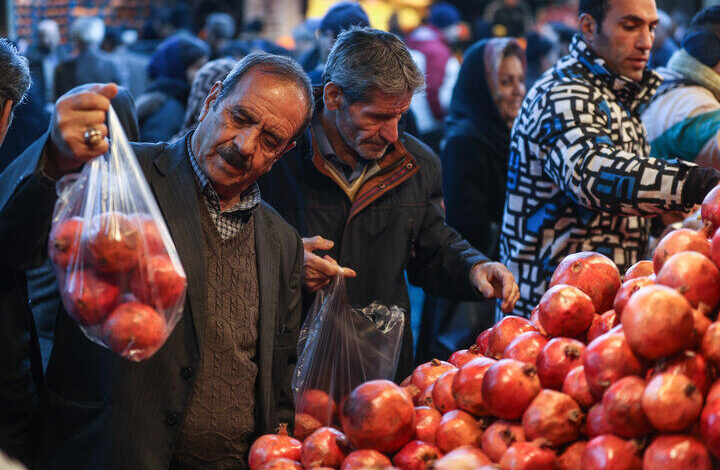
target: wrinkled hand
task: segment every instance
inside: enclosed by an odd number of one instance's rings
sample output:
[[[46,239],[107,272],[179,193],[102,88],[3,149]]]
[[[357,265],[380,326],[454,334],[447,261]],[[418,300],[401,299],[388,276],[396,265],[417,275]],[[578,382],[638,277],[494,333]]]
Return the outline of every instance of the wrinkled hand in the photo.
[[[308,238],[302,238],[304,248],[303,275],[304,287],[311,292],[315,292],[329,284],[332,279],[337,275],[341,273],[346,278],[356,277],[356,273],[352,269],[340,267],[338,263],[331,257],[327,255],[320,257],[312,252],[316,250],[329,250],[334,246],[334,242],[324,239],[319,236]]]
[[[59,98],[56,104],[52,119],[51,136],[46,155],[45,168],[48,173],[58,177],[77,170],[85,163],[103,154],[108,151],[109,145],[106,139],[108,132],[105,122],[111,99],[115,97],[118,92],[117,84],[95,85],[81,91],[69,92]],[[84,137],[85,131],[91,126],[98,128],[102,132],[103,140],[95,145],[91,145],[86,142]]]
[[[488,262],[474,266],[470,274],[470,279],[475,288],[479,291],[487,298],[497,298],[502,300],[501,308],[505,314],[512,311],[520,295],[518,286],[512,273],[508,270],[506,266],[498,262]]]

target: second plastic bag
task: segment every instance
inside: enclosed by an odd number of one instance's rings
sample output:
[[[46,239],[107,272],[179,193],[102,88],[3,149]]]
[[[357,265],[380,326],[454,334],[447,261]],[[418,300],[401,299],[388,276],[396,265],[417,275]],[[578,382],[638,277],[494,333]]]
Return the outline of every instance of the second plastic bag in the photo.
[[[330,425],[338,422],[338,411],[345,396],[363,382],[376,379],[393,379],[396,371],[405,323],[405,316],[403,310],[395,306],[388,307],[374,303],[362,309],[351,309],[347,297],[344,277],[338,276],[330,284],[316,295],[315,301],[300,332],[299,346],[301,350],[292,383],[296,407],[296,436],[319,425]]]

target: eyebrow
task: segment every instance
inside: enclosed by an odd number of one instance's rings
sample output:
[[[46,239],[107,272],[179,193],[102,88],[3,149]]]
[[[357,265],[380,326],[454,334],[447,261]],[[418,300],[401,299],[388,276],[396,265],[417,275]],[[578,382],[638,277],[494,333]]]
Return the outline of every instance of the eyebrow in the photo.
[[[630,14],[625,16],[621,18],[621,21],[631,21],[639,23],[644,23],[655,24],[659,23],[659,19],[656,19],[651,21],[647,21],[639,16]]]

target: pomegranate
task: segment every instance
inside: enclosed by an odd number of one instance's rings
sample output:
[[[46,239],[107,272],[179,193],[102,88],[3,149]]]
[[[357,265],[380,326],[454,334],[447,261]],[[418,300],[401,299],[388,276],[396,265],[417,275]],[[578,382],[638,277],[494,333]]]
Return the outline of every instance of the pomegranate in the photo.
[[[95,267],[98,271],[108,273],[125,273],[137,266],[141,253],[141,241],[139,229],[135,218],[130,218],[119,212],[109,212],[96,216],[92,219],[88,233],[87,244],[88,252]]]
[[[709,403],[719,398],[720,398],[720,380],[718,380],[713,383],[706,397],[705,403]]]
[[[642,260],[637,262],[626,271],[624,278],[625,281],[641,277],[646,277],[654,274],[653,262],[649,260]]]
[[[557,284],[552,287],[542,296],[539,306],[539,319],[544,328],[551,337],[575,337],[580,335],[589,328],[595,315],[595,310],[592,299],[579,288],[564,284]]]
[[[687,339],[693,332],[694,322],[691,306],[683,296],[673,289],[660,285],[642,287],[631,298],[624,309],[622,317],[623,332],[632,351],[639,356],[649,359],[671,356],[681,351],[687,343]]]
[[[607,422],[605,411],[601,401],[591,407],[588,411],[586,421],[587,434],[589,438],[593,438],[603,434],[609,434],[612,432],[610,426]]]
[[[473,345],[466,349],[460,350],[453,353],[449,358],[447,362],[453,365],[457,368],[460,368],[464,365],[471,360],[475,358],[483,355],[479,346]]]
[[[83,224],[83,219],[79,217],[72,217],[52,226],[49,238],[48,248],[49,256],[52,261],[60,270],[64,270],[71,264],[75,264],[80,249]]]
[[[299,461],[301,456],[302,443],[298,440],[288,436],[286,424],[281,424],[276,434],[267,434],[260,437],[252,444],[249,453],[249,464],[250,470],[255,470],[265,463],[278,458],[285,458],[294,461]]]
[[[710,470],[713,468],[710,456],[704,445],[697,439],[691,436],[683,435],[662,435],[655,438],[645,451],[643,459],[643,469],[664,470],[682,469],[703,470]]]
[[[626,441],[618,437],[611,434],[606,434],[594,438],[589,441],[583,453],[581,461],[581,466],[583,470],[642,470],[642,462],[638,454],[638,449],[637,444],[632,441]]]
[[[689,378],[681,374],[661,373],[652,378],[649,382],[642,396],[642,408],[653,426],[660,431],[675,432],[688,428],[700,415],[703,405],[703,397],[697,387]]]
[[[520,419],[530,403],[540,391],[540,382],[537,376],[537,371],[535,367],[529,364],[511,359],[504,359],[489,367],[482,382],[482,398],[488,410],[494,415],[502,419],[511,420]]]
[[[159,227],[151,217],[144,215],[137,215],[136,219],[140,229],[140,232],[144,242],[147,254],[152,255],[164,254],[167,252],[165,246]]]
[[[324,426],[328,426],[336,419],[337,413],[337,408],[333,399],[324,391],[317,389],[309,389],[302,392],[296,402],[296,413],[307,414],[317,419]]]
[[[429,407],[422,406],[415,408],[415,432],[413,438],[414,439],[426,442],[432,444],[435,442],[435,435],[437,428],[442,416],[437,410]]]
[[[557,390],[561,389],[566,375],[573,368],[583,364],[583,355],[586,349],[584,344],[577,340],[569,338],[558,337],[549,341],[541,350],[537,358],[537,366],[538,376],[543,387]]]
[[[119,288],[116,282],[99,277],[90,269],[73,271],[65,281],[65,304],[68,311],[79,324],[84,326],[95,325],[102,322],[115,308],[119,300]]]
[[[258,468],[258,470],[303,470],[302,466],[299,462],[284,458],[279,458],[266,463]]]
[[[519,316],[507,315],[492,328],[488,338],[488,347],[485,355],[496,358],[501,358],[504,351],[513,339],[523,333],[530,331],[539,331],[528,319]]]
[[[388,467],[392,465],[392,463],[388,457],[374,450],[364,449],[354,451],[347,455],[342,464],[341,470],[365,470],[367,469]]]
[[[403,390],[392,382],[385,380],[373,380],[364,383],[355,388],[345,399],[341,408],[341,419],[342,427],[353,446],[359,449],[373,449],[383,453],[392,453],[399,449],[411,439],[415,431],[415,410],[412,402]]]
[[[609,331],[619,323],[619,317],[614,309],[606,312],[601,315],[596,315],[587,332],[587,344],[599,336]]]
[[[556,454],[550,449],[533,442],[516,442],[510,446],[501,459],[500,464],[502,470],[555,470],[557,458]]]
[[[532,440],[543,438],[552,446],[558,446],[576,440],[580,434],[580,429],[584,422],[584,416],[578,404],[569,396],[560,392],[545,389],[538,394],[523,415],[522,424],[527,439]]]
[[[708,401],[701,414],[700,423],[701,436],[710,453],[717,458],[720,458],[720,400],[716,400]]]
[[[548,336],[547,332],[544,329],[539,319],[539,306],[535,306],[532,311],[529,319],[531,323],[537,327],[539,332],[544,336]]]
[[[488,411],[483,400],[482,391],[482,384],[486,373],[489,368],[497,362],[493,359],[486,357],[480,357],[470,361],[458,371],[453,380],[452,385],[452,394],[459,409],[469,412],[477,416],[486,415]]]
[[[480,350],[480,354],[487,354],[488,347],[489,343],[489,337],[491,333],[493,328],[488,328],[479,334],[476,340],[476,344]]]
[[[324,425],[315,417],[304,413],[296,413],[295,416],[294,436],[301,441],[318,429]]]
[[[499,462],[502,456],[510,445],[516,442],[526,442],[525,435],[522,426],[505,421],[499,420],[490,425],[483,433],[482,442],[482,451],[494,462]]]
[[[557,458],[556,470],[582,470],[581,461],[584,450],[587,445],[587,441],[577,441],[568,446],[562,454]]]
[[[548,343],[548,339],[539,332],[527,332],[516,337],[508,346],[505,350],[503,356],[507,358],[529,363],[535,365],[537,357],[541,349]]]
[[[705,196],[701,206],[701,220],[709,225],[709,235],[713,234],[720,224],[720,187],[716,186]]]
[[[350,446],[347,438],[342,432],[330,427],[322,427],[309,436],[303,441],[301,453],[301,462],[304,468],[308,468],[323,467],[340,468],[343,461],[349,452]]]
[[[605,392],[602,401],[606,421],[612,433],[620,437],[627,438],[641,437],[651,431],[651,427],[642,405],[643,395],[646,385],[644,380],[636,376],[626,376],[613,383]]]
[[[615,264],[607,257],[599,253],[591,252],[580,252],[565,257],[557,267],[551,279],[550,287],[561,284],[567,284],[577,287],[591,298],[596,312],[604,312],[611,309],[617,291],[621,284],[620,274]],[[565,333],[558,336],[576,336]]]
[[[435,382],[441,375],[450,370],[456,370],[457,368],[450,363],[436,359],[433,359],[432,361],[419,365],[412,373],[411,383],[420,389],[420,392],[423,393],[427,387],[435,383]]]
[[[716,265],[720,266],[720,236],[716,236],[718,231],[715,231],[715,233],[712,237],[711,242],[711,258]]]
[[[633,279],[624,282],[618,291],[614,303],[614,311],[620,320],[622,317],[622,313],[630,298],[641,288],[655,284],[655,282],[646,277],[641,277]]]
[[[647,374],[651,377],[660,373],[682,374],[689,378],[698,388],[702,396],[706,396],[711,384],[711,374],[708,365],[703,356],[692,351],[684,351],[678,355],[668,359],[662,359],[657,363],[655,368],[651,369]]]
[[[713,322],[707,329],[704,335],[701,343],[700,352],[704,358],[712,363],[716,368],[720,368],[720,322]]]
[[[658,274],[666,261],[675,254],[686,251],[693,251],[704,255],[710,258],[710,243],[703,233],[686,228],[682,228],[671,231],[661,239],[653,253],[653,262],[654,272]]]
[[[491,464],[490,459],[480,450],[472,446],[462,446],[454,449],[436,461],[432,470],[485,470],[487,466]],[[495,467],[489,467],[487,468],[497,468]]]
[[[482,431],[479,425],[470,414],[460,410],[453,410],[443,415],[436,432],[435,441],[436,445],[444,452],[448,452],[460,446],[466,445],[481,446]]]
[[[439,377],[433,387],[432,396],[433,406],[442,414],[452,410],[457,409],[457,404],[452,392],[452,385],[458,370],[451,370]]]
[[[150,356],[161,346],[166,336],[166,323],[164,317],[148,305],[135,302],[128,302],[120,305],[108,316],[103,326],[103,335],[109,347],[118,354],[131,359],[141,360]]]
[[[416,440],[408,443],[393,457],[393,464],[403,470],[431,470],[435,461],[442,455],[440,449],[434,445],[426,442]]]
[[[572,398],[584,409],[588,409],[594,404],[595,400],[590,391],[585,375],[584,366],[576,366],[568,372],[565,377],[561,391]]]
[[[668,259],[661,270],[657,275],[656,282],[676,289],[696,308],[703,303],[710,310],[714,309],[720,299],[720,272],[714,263],[708,257],[696,252],[680,252]]]
[[[414,397],[414,405],[418,406],[422,406],[435,407],[434,402],[432,396],[434,392],[435,383],[431,383],[424,391]]]
[[[643,365],[630,349],[628,345],[623,332],[611,331],[592,341],[585,350],[583,362],[587,382],[591,392],[596,399],[601,399],[604,391],[614,382],[625,376],[632,375],[642,375],[644,371]]]
[[[169,256],[163,254],[150,256],[134,270],[130,280],[130,289],[133,294],[141,302],[153,305],[159,310],[171,308],[183,299],[186,287],[186,278],[183,273],[178,271]]]
[[[401,386],[401,388],[408,398],[415,404],[419,403],[421,400],[421,394],[419,389],[415,385],[409,384],[411,385],[407,385]]]

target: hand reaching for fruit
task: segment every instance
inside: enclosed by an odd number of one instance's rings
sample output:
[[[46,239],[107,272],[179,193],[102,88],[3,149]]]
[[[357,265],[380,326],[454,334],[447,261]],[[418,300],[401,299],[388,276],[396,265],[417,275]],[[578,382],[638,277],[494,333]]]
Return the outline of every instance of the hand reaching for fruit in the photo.
[[[319,236],[302,239],[304,247],[303,276],[303,286],[310,292],[315,292],[329,284],[332,279],[341,272],[345,278],[356,277],[356,273],[352,269],[340,267],[338,263],[331,257],[327,255],[323,257],[314,254],[313,251],[320,250],[329,250],[334,246],[334,242],[324,239]]]
[[[501,308],[505,314],[512,311],[520,295],[518,286],[512,273],[508,270],[506,266],[497,262],[486,262],[474,266],[470,273],[470,279],[474,287],[487,298],[496,298],[502,300]]]

